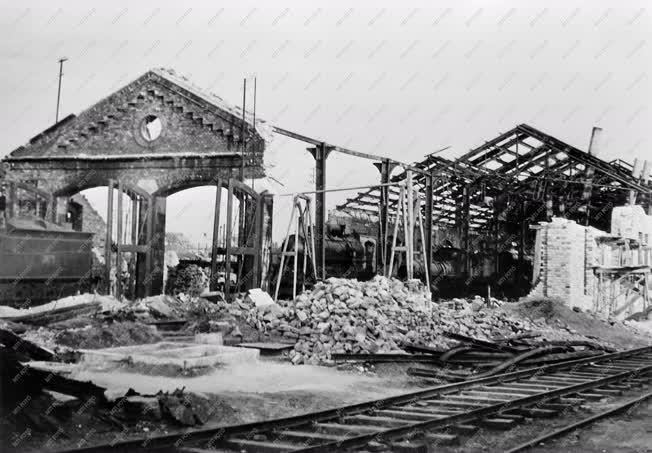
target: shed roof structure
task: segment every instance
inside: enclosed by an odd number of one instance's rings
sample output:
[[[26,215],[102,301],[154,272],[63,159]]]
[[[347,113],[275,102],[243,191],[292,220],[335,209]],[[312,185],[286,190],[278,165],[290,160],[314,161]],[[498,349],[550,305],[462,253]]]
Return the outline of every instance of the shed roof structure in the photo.
[[[577,219],[592,218],[604,208],[625,203],[631,190],[643,197],[648,197],[652,186],[641,177],[633,175],[633,166],[621,160],[609,162],[570,145],[527,124],[521,124],[452,161],[433,154],[414,166],[428,171],[434,177],[433,188],[434,203],[433,222],[439,225],[454,225],[460,221],[459,209],[463,204],[463,197],[469,196],[469,220],[472,231],[489,227],[494,212],[493,204],[496,200],[507,196],[530,202],[544,203],[549,200],[553,202],[556,213]],[[336,208],[350,212],[365,212],[371,216],[377,216],[381,189],[375,188],[361,192]],[[427,175],[415,173],[414,180],[422,184]],[[397,182],[405,179],[405,172],[393,177],[392,181]],[[395,188],[390,195],[390,203],[397,198]]]

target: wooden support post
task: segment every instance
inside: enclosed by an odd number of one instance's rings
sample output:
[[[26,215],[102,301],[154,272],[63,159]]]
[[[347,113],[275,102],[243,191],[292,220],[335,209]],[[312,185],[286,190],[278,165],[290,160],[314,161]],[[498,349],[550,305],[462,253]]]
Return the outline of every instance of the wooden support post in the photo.
[[[382,274],[387,276],[388,256],[388,231],[389,227],[388,216],[389,194],[389,187],[384,184],[389,184],[391,173],[395,166],[389,159],[385,159],[378,163],[374,163],[381,175],[380,182],[384,186],[380,187],[379,212],[378,244],[376,254],[378,269],[382,269]]]
[[[117,218],[116,263],[116,292],[115,296],[119,301],[122,297],[122,279],[121,281],[122,259],[121,247],[123,228],[123,196],[122,183],[118,180],[117,187]]]
[[[49,219],[52,223],[56,223],[58,224],[57,214],[59,199],[59,197],[53,196],[51,199],[51,203],[49,215]]]
[[[404,202],[405,190],[404,186],[401,186],[398,201],[396,205],[396,211],[393,234],[391,250],[391,254],[389,260],[389,268],[386,277],[391,278],[393,273],[394,264],[394,260],[397,253],[397,245],[398,229],[401,217],[404,210]],[[405,249],[405,246],[402,248]]]
[[[113,216],[113,196],[114,180],[109,180],[108,185],[107,212],[107,219],[105,243],[105,277],[106,291],[107,295],[111,295],[111,278],[112,256],[112,238]]]
[[[281,256],[280,265],[278,271],[276,286],[275,291],[274,300],[277,301],[281,282],[284,272],[285,258],[287,251],[291,228],[293,223],[296,207],[296,197],[293,200],[293,205],[290,219],[288,225],[285,241],[284,240]]]
[[[212,242],[211,265],[211,275],[209,285],[210,290],[213,291],[217,290],[218,276],[218,258],[219,236],[219,227],[221,199],[222,186],[220,181],[218,178],[216,185],[216,190],[214,208],[214,216],[213,229]]]
[[[263,205],[261,202],[262,197],[256,197],[251,199],[251,203],[253,208],[252,219],[253,224],[252,226],[253,230],[250,235],[247,246],[255,247],[259,252],[254,254],[252,266],[252,288],[257,288],[261,286],[262,282],[262,267],[261,265],[263,252],[260,239],[264,234],[262,230],[263,220]]]
[[[131,245],[136,246],[138,245],[138,219],[139,207],[138,205],[140,197],[134,193],[132,193],[131,202]],[[136,296],[136,280],[137,258],[138,252],[132,252],[131,255],[129,273],[130,277],[129,284],[129,291],[130,293],[128,297],[135,298]]]
[[[302,216],[301,212],[301,208],[298,204],[298,200],[295,200],[296,208],[298,212],[295,221],[295,226],[294,249],[294,260],[293,267],[294,265],[293,280],[293,300],[296,299],[297,271],[298,269],[298,264],[299,236],[300,220]],[[288,239],[289,242],[289,236]],[[304,259],[305,262],[305,256]]]
[[[414,236],[414,192],[412,171],[407,170],[406,180],[407,202],[407,220],[405,228],[405,233],[407,252],[407,276],[408,280],[413,279],[414,263],[414,249],[415,245]]]
[[[10,219],[18,215],[18,206],[17,193],[16,186],[14,182],[9,182],[7,205],[7,210],[8,214],[7,219]]]
[[[260,212],[260,218],[262,223],[261,228],[261,233],[258,239],[261,253],[260,267],[261,269],[261,288],[265,291],[271,292],[271,286],[269,270],[270,266],[273,222],[273,196],[265,191],[260,196],[261,209]]]
[[[519,200],[519,229],[518,252],[518,258],[517,281],[519,289],[524,281],[524,273],[525,265],[524,267],[525,259],[525,235],[527,234],[528,228],[526,224],[526,215],[525,202],[521,197]]]
[[[57,198],[52,195],[48,196],[45,220],[53,222],[57,221],[52,219],[56,217],[56,215],[52,213],[56,213],[56,199]]]
[[[463,202],[461,216],[461,225],[462,247],[464,251],[464,274],[467,288],[470,284],[471,268],[470,245],[469,231],[470,215],[470,185],[466,184],[463,189]]]
[[[148,201],[148,212],[146,232],[146,244],[147,244],[146,261],[145,295],[148,296],[152,295],[152,282],[153,276],[152,271],[152,267],[154,248],[154,229],[156,213],[156,197],[151,196]]]
[[[232,238],[232,225],[233,203],[234,188],[232,183],[230,180],[228,188],[227,216],[226,229],[225,260],[224,258],[225,278],[224,290],[225,298],[229,298],[230,290],[231,266],[230,263],[232,243],[231,245]]]
[[[433,217],[432,213],[433,209],[433,174],[425,176],[425,231],[422,233],[425,234],[425,241],[423,245],[425,251],[423,259],[425,267],[424,268],[429,282],[431,274],[432,258]]]
[[[416,208],[416,219],[417,217],[416,223],[420,233],[421,245],[421,255],[423,259],[424,259],[430,255],[426,246],[426,240],[424,234],[423,222],[421,214],[421,209],[420,200],[418,200]],[[426,288],[428,289],[428,292],[430,292],[430,275],[428,271],[429,266],[425,265],[424,261],[424,269],[426,270],[425,277]]]
[[[498,198],[494,201],[493,218],[493,248],[494,270],[494,281],[497,281],[500,270],[499,261],[499,239],[500,227],[499,223],[500,221],[499,206],[503,206],[498,204]]]

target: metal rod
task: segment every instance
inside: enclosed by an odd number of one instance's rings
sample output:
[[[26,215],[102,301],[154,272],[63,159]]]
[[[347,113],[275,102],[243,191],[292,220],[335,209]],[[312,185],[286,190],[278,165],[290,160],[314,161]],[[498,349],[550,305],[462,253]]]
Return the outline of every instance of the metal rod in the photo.
[[[56,108],[55,123],[58,123],[59,113],[60,102],[61,88],[63,72],[62,73],[63,63],[68,59],[65,57],[59,59],[60,69],[59,73],[58,88],[57,101]]]
[[[275,197],[283,196],[306,195],[318,193],[337,192],[344,191],[357,190],[367,188],[386,187],[395,186],[399,186],[399,183],[387,183],[385,184],[380,184],[359,186],[342,188],[317,190],[300,192],[287,193],[279,194],[275,194]]]
[[[275,132],[297,140],[312,144],[316,146],[325,145],[329,150],[336,151],[341,153],[363,158],[380,161],[386,159],[389,161],[406,169],[410,169],[421,174],[428,174],[428,172],[424,170],[414,166],[382,156],[375,155],[368,153],[364,153],[337,146],[334,146],[322,141],[317,140],[279,127],[273,126],[274,133]]]
[[[253,106],[253,120],[252,120],[254,131],[254,135],[256,132],[256,109],[257,87],[257,80],[255,76],[254,78],[254,83]],[[252,171],[251,184],[252,190],[254,187],[255,181],[253,172]],[[256,147],[252,148],[252,163],[255,159],[255,148]]]
[[[243,94],[242,117],[242,122],[240,142],[242,147],[241,152],[241,159],[240,180],[242,182],[244,182],[245,155],[245,143],[244,139],[246,119],[245,117],[246,101],[246,77],[243,81]]]

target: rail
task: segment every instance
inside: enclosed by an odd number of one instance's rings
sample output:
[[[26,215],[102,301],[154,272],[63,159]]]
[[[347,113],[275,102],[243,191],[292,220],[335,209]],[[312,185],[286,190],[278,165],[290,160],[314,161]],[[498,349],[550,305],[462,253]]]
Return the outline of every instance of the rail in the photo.
[[[640,385],[652,370],[652,346],[580,359],[434,387],[378,400],[284,418],[224,427],[191,431],[181,434],[162,436],[71,450],[77,453],[164,451],[206,452],[217,449],[254,452],[325,452],[359,448],[375,441],[389,442],[426,434],[444,441],[454,436],[449,432],[457,432],[465,427],[467,423],[509,425],[523,419],[523,414],[528,416],[555,415],[563,408],[583,402],[587,398],[615,395],[622,391],[623,385]]]

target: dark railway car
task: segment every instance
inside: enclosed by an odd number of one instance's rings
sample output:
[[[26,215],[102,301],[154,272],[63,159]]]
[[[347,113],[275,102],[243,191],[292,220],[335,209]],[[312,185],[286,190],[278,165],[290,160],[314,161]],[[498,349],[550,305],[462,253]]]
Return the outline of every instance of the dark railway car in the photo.
[[[332,225],[328,224],[326,230],[326,235],[324,239],[325,259],[325,272],[327,277],[333,277],[356,278],[362,280],[371,279],[375,274],[375,242],[368,239],[363,243],[357,233],[346,234],[344,225]],[[286,257],[285,272],[281,284],[279,295],[284,298],[292,295],[292,285],[293,257]],[[304,279],[302,274],[305,244],[304,238],[300,236],[298,243],[298,274],[297,281],[299,287]],[[275,285],[280,265],[280,253],[283,249],[283,245],[272,254],[271,272],[273,285]],[[307,285],[310,286],[314,283],[313,270],[308,265],[306,280]],[[288,240],[287,251],[292,252],[295,246],[295,235],[291,235]]]
[[[469,257],[472,271],[470,276],[464,273],[465,252],[447,243],[434,249],[431,265],[431,288],[435,296],[445,298],[458,297],[471,294],[486,294],[487,286],[491,286],[494,295],[501,297],[516,297],[522,295],[518,274],[515,270],[519,265],[510,251],[505,251],[499,255],[498,260],[501,278],[494,276],[493,253],[478,250]],[[328,224],[325,242],[325,254],[326,276],[353,278],[364,280],[372,278],[376,273],[376,242],[355,233],[345,233],[345,226]],[[285,274],[281,284],[280,296],[287,297],[292,295],[292,273],[293,265],[292,258],[286,259]],[[403,260],[400,256],[395,263],[395,276],[404,280],[408,274]],[[304,246],[302,237],[299,243],[298,284],[300,288],[303,277],[302,273]],[[415,277],[425,281],[425,273],[422,262],[416,257],[414,273]],[[280,250],[273,255],[272,268],[273,281],[275,284],[280,260]],[[309,287],[313,282],[312,271],[309,267],[306,282]],[[294,235],[288,241],[288,251],[294,251]],[[521,263],[525,270],[529,263]]]
[[[36,305],[49,302],[56,299],[89,290],[91,282],[92,250],[92,233],[68,230],[39,218],[13,218],[6,221],[6,227],[0,229],[0,303],[5,305],[20,306]]]

